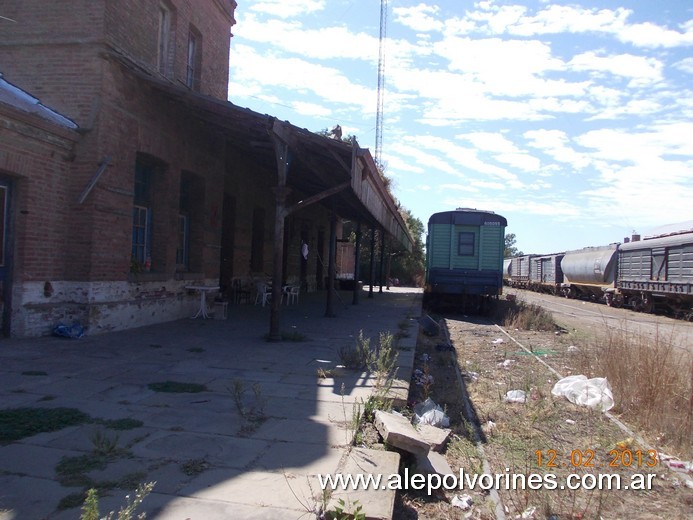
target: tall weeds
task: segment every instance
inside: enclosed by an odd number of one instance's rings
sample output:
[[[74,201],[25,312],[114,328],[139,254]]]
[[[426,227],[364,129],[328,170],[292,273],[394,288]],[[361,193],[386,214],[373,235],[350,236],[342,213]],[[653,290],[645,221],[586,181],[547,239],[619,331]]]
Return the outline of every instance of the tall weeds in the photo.
[[[621,414],[626,421],[648,432],[653,443],[671,450],[684,457],[690,458],[693,454],[693,447],[689,441],[693,436],[693,358],[689,352],[676,347],[672,338],[665,338],[658,333],[651,339],[644,335],[607,327],[605,335],[596,340],[588,356],[583,359],[583,370],[588,374],[607,378],[612,387],[616,405],[613,411]]]

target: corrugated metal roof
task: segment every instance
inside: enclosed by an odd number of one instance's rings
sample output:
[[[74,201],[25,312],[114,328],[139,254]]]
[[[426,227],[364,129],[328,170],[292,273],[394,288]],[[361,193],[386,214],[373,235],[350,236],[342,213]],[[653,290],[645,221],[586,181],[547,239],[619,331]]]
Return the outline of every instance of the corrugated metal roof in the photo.
[[[25,91],[5,80],[0,72],[0,102],[13,107],[21,111],[37,115],[60,126],[71,129],[77,129],[78,125],[68,118],[44,105],[36,98]]]

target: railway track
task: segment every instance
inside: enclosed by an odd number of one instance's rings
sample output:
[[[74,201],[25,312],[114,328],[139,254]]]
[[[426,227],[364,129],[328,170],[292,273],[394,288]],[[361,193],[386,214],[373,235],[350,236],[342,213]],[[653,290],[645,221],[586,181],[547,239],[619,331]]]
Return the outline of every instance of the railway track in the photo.
[[[475,442],[484,473],[534,473],[555,472],[560,481],[568,472],[595,475],[620,473],[626,479],[637,473],[654,473],[655,487],[645,492],[622,491],[595,492],[583,490],[570,491],[560,488],[548,493],[502,489],[489,495],[489,503],[485,507],[498,520],[533,514],[533,508],[542,503],[547,515],[553,513],[559,517],[613,517],[648,518],[656,511],[666,518],[685,518],[693,511],[691,491],[686,489],[688,476],[677,472],[653,442],[653,436],[646,437],[610,412],[598,413],[551,396],[552,385],[564,376],[579,373],[581,353],[572,346],[577,344],[583,352],[582,336],[573,330],[561,335],[512,330],[478,317],[447,316],[444,321],[446,341],[454,347],[458,385],[462,389],[464,414],[467,424],[475,423]],[[561,319],[566,317],[594,327],[619,326],[624,318],[604,313],[581,302],[554,302],[553,298],[532,293],[537,299],[531,303],[542,302]],[[611,467],[614,446],[625,441],[633,452],[662,454],[655,468],[634,467]],[[503,399],[507,391],[526,390],[526,403],[510,404]],[[548,453],[558,454],[561,462],[558,468],[547,468],[536,460]],[[576,461],[586,454],[594,455],[595,465],[575,465]],[[456,466],[469,461],[454,459],[450,463]],[[659,326],[658,320],[650,316],[651,326]],[[581,305],[576,310],[570,303]],[[657,496],[656,506],[651,500]]]
[[[693,323],[674,319],[666,316],[636,313],[630,310],[610,307],[603,304],[581,300],[576,300],[519,289],[505,288],[505,294],[513,294],[520,300],[530,304],[538,305],[554,314],[557,320],[566,326],[580,329],[585,328],[614,329],[624,332],[644,335],[652,339],[659,338],[670,342],[675,348],[683,350],[693,354]]]

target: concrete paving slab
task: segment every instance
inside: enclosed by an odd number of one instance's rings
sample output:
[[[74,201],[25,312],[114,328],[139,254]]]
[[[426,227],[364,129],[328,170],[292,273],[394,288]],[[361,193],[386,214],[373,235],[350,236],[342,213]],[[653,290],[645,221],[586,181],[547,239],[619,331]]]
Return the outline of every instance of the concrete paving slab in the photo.
[[[354,478],[361,474],[364,478],[381,476],[380,489],[371,486],[366,489],[349,490],[335,489],[331,495],[327,510],[333,510],[338,505],[340,499],[345,503],[344,512],[354,513],[356,508],[360,506],[367,519],[388,520],[392,518],[394,506],[395,491],[381,488],[386,486],[389,475],[398,473],[399,454],[393,452],[355,448],[349,452],[344,464],[340,469],[341,475],[350,475]]]
[[[82,453],[62,449],[19,443],[15,443],[7,446],[0,446],[0,458],[2,470],[5,473],[28,476],[47,479],[54,479],[56,475],[54,469],[58,462],[64,457],[78,455]]]
[[[317,478],[301,474],[264,471],[254,471],[238,472],[228,469],[208,470],[180,491],[182,495],[200,499],[222,501],[229,503],[251,505],[258,507],[280,507],[288,511],[294,511],[297,516],[320,507],[322,500],[322,495]]]
[[[269,447],[270,443],[264,440],[251,439],[218,435],[197,434],[186,432],[173,432],[159,431],[131,448],[132,453],[137,457],[160,460],[165,459],[183,462],[194,459],[206,460],[213,465],[229,468],[245,468]]]
[[[57,504],[65,497],[80,490],[79,488],[67,487],[62,486],[54,480],[20,475],[1,475],[0,480],[0,520],[29,520],[49,518],[55,518]],[[79,517],[75,515],[75,510],[71,510],[71,520]]]
[[[352,440],[354,432],[350,430],[344,425],[307,420],[303,418],[299,419],[279,419],[269,418],[252,434],[252,438],[281,442],[296,442],[315,443],[320,445],[337,446],[349,444]]]
[[[374,424],[386,443],[414,454],[427,454],[431,446],[421,436],[406,417],[402,415],[376,410]]]
[[[283,442],[279,443],[271,443],[266,452],[252,463],[252,469],[258,470],[283,471],[299,474],[314,475],[319,474],[331,474],[336,471],[344,455],[344,449],[330,447],[320,444],[315,444],[295,442]]]
[[[333,368],[339,364],[338,346],[354,344],[360,330],[374,339],[383,330],[397,331],[399,322],[416,313],[421,295],[405,291],[379,294],[357,306],[338,306],[336,318],[324,318],[324,293],[302,295],[301,305],[283,309],[282,328],[303,334],[307,341],[270,343],[263,339],[269,324],[269,310],[250,306],[229,307],[229,321],[186,320],[72,340],[49,338],[4,341],[0,354],[0,394],[4,408],[14,405],[72,406],[93,416],[111,419],[130,418],[143,420],[143,427],[120,433],[119,445],[130,446],[131,458],[118,459],[92,477],[106,480],[141,471],[143,481],[157,480],[154,492],[145,501],[143,510],[156,519],[309,518],[324,504],[316,475],[344,470],[345,453],[358,453],[345,445],[354,404],[367,400],[374,387],[374,379],[366,374],[337,370],[331,379],[318,379],[318,367]],[[79,518],[79,508],[57,511],[57,502],[77,489],[63,487],[55,481],[55,466],[62,456],[88,453],[92,448],[90,432],[99,425],[87,424],[54,432],[44,433],[0,447],[2,469],[9,472],[0,476],[0,508],[10,509],[0,520],[29,518],[70,519]],[[238,379],[249,387],[258,382],[265,404],[266,421],[253,430],[239,414],[229,388]],[[205,383],[211,391],[198,394],[157,394],[147,389],[147,383],[169,380]],[[396,453],[379,465],[369,465],[366,458],[346,470],[397,473]],[[128,490],[113,490],[112,496],[103,498],[101,512],[120,509]],[[391,498],[385,498],[386,506],[374,506],[363,495],[366,511],[391,508]],[[23,370],[45,370],[49,376],[20,375]],[[398,376],[408,382],[406,355]],[[362,496],[346,492],[342,495],[349,500]],[[187,475],[181,465],[192,460]],[[52,401],[40,401],[50,394]]]

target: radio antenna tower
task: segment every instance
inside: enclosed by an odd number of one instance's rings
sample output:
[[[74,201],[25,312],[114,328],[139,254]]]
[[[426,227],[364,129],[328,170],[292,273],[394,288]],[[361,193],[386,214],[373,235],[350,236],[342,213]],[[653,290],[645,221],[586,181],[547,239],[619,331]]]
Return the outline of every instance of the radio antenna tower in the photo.
[[[379,51],[378,68],[377,97],[376,127],[375,160],[377,167],[382,167],[381,158],[383,122],[384,94],[385,90],[385,44],[387,28],[387,22],[388,0],[381,0],[380,15]]]

